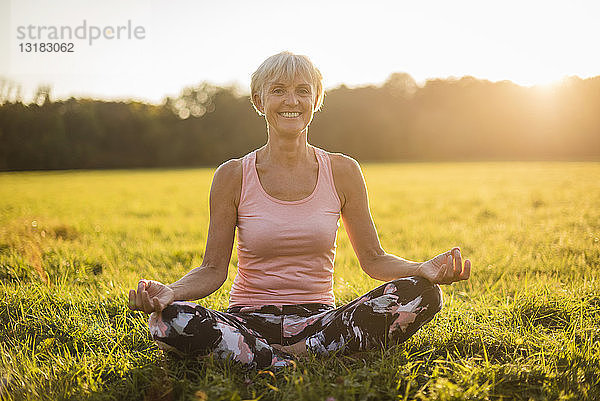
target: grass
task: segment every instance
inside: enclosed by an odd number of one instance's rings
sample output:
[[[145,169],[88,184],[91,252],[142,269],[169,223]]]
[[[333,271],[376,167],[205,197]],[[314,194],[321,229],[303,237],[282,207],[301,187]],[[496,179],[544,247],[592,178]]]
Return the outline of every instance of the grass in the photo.
[[[421,261],[458,244],[475,268],[470,281],[444,287],[445,307],[437,317],[403,345],[358,355],[300,359],[296,367],[273,372],[249,371],[239,365],[206,359],[167,359],[149,339],[145,315],[127,310],[126,293],[142,277],[171,282],[201,262],[208,221],[207,201],[212,169],[2,173],[0,179],[0,398],[8,400],[66,399],[149,400],[472,400],[531,399],[592,400],[600,398],[600,163],[493,163],[370,165],[364,167],[374,218],[386,251]],[[336,263],[335,292],[338,303],[346,302],[379,284],[361,272],[344,231],[340,228]],[[205,306],[224,310],[237,261],[234,251],[228,281],[220,290],[201,302]]]

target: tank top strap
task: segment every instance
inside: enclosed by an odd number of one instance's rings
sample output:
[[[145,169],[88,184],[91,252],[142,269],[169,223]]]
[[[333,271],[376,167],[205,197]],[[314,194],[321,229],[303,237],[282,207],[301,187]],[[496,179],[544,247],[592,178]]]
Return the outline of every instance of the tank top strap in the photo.
[[[240,197],[240,204],[242,204],[247,197],[247,193],[250,188],[256,188],[257,183],[259,185],[261,184],[254,181],[256,181],[255,175],[253,169],[255,168],[256,150],[255,150],[245,155],[242,159],[242,183]]]
[[[319,148],[315,147],[315,153],[317,157],[319,164],[319,171],[320,179],[325,190],[327,192],[341,205],[341,202],[337,193],[335,186],[329,153]]]

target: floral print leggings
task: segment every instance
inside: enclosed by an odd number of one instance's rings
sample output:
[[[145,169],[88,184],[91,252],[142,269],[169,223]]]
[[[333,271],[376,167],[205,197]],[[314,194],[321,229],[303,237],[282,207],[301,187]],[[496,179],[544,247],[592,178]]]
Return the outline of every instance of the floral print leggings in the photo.
[[[432,319],[442,306],[442,295],[439,287],[420,277],[407,277],[386,283],[345,305],[337,308],[323,304],[310,304],[277,306],[269,305],[258,307],[231,307],[225,312],[215,311],[191,302],[174,302],[158,313],[151,313],[149,323],[150,332],[158,345],[163,349],[185,354],[213,354],[218,358],[234,360],[254,368],[279,367],[291,364],[292,356],[274,348],[272,344],[287,346],[304,340],[309,353],[326,354],[336,351],[362,351],[405,341],[423,325]]]

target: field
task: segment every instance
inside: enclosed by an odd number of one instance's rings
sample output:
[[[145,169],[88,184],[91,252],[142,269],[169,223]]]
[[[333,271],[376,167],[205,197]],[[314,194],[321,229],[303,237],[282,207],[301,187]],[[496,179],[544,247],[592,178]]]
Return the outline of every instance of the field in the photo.
[[[34,172],[0,174],[0,398],[10,400],[110,399],[115,400],[488,400],[594,400],[600,397],[600,163],[488,163],[422,164],[364,165],[373,216],[385,251],[413,260],[425,260],[457,244],[474,265],[471,280],[444,287],[445,308],[407,343],[385,350],[323,358],[300,357],[296,367],[275,371],[249,371],[240,366],[208,359],[167,359],[149,338],[144,314],[127,310],[126,294],[142,277],[171,282],[201,263],[208,221],[208,192],[213,169],[173,170]],[[379,284],[362,273],[344,231],[340,228],[336,261],[335,292],[338,304],[346,302]],[[234,251],[227,284],[201,303],[209,308],[225,309],[237,259]]]

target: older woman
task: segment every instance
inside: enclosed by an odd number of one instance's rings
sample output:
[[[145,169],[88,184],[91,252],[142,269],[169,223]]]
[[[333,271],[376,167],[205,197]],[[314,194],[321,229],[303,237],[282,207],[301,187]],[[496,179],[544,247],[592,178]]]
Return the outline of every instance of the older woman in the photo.
[[[169,286],[152,280],[140,280],[137,289],[129,292],[129,308],[150,313],[149,330],[160,347],[188,354],[212,354],[259,368],[287,365],[294,354],[365,350],[405,341],[441,309],[442,299],[439,285],[469,279],[470,261],[462,262],[460,250],[456,247],[425,262],[413,262],[387,253],[382,249],[369,209],[366,186],[358,163],[347,155],[330,153],[311,145],[307,142],[308,128],[314,114],[322,105],[324,95],[321,72],[306,57],[283,52],[266,59],[252,76],[251,100],[258,113],[265,117],[267,128],[267,144],[243,157],[225,162],[215,172],[210,193],[210,222],[203,263]],[[333,272],[337,232],[340,215],[362,268],[368,275],[385,283],[348,304],[336,308],[333,291]],[[227,277],[236,226],[238,230],[238,271],[230,293],[229,307],[226,312],[211,310],[190,301],[206,297],[222,286]]]

